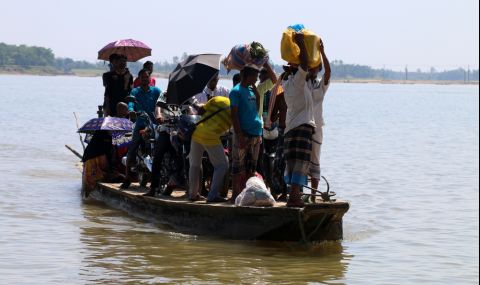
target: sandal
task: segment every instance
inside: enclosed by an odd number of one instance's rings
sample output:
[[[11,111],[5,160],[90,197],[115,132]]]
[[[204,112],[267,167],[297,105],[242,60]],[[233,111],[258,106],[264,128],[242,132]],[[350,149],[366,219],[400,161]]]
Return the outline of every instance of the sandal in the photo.
[[[305,206],[304,202],[300,199],[301,200],[297,200],[289,199],[289,200],[286,205],[288,207],[296,207],[301,208]]]

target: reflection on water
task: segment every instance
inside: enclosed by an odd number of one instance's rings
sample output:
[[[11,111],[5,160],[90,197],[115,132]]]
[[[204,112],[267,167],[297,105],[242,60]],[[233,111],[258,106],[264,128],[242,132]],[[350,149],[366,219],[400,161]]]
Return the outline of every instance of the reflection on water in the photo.
[[[86,203],[82,208],[86,223],[80,225],[80,240],[84,245],[81,274],[82,280],[95,281],[124,282],[124,281],[152,283],[171,282],[182,282],[212,284],[222,284],[241,281],[247,284],[259,284],[268,283],[277,284],[285,282],[298,283],[316,282],[342,284],[350,261],[353,256],[346,254],[340,242],[323,243],[310,248],[298,244],[288,243],[268,243],[218,240],[186,235],[170,232],[160,226],[147,223],[126,216],[121,212],[107,208],[100,203]]]

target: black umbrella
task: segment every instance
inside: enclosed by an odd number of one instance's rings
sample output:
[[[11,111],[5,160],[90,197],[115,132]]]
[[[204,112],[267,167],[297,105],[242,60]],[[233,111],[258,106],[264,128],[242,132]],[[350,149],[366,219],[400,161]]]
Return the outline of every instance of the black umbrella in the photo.
[[[177,65],[174,71],[170,75],[167,90],[167,104],[175,104],[180,105],[195,95],[203,91],[208,82],[219,72],[219,63],[221,55],[215,54],[200,54],[198,55],[191,55],[185,60]]]

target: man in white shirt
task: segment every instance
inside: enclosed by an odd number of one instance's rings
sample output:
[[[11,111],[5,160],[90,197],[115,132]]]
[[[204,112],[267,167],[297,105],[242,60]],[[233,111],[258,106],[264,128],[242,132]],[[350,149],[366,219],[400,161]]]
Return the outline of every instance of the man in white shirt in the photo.
[[[323,42],[320,40],[320,52],[322,56],[325,71],[321,79],[318,79],[317,75],[322,69],[322,64],[315,68],[310,69],[309,74],[309,78],[307,84],[308,88],[312,91],[313,105],[314,103],[313,109],[316,128],[312,138],[312,149],[310,166],[309,171],[309,175],[311,178],[312,194],[315,194],[318,187],[321,176],[320,161],[321,147],[323,140],[323,127],[324,123],[323,114],[323,103],[325,95],[329,87],[331,72],[329,61],[325,54],[324,49]],[[311,201],[315,203],[315,196],[311,196]]]
[[[192,98],[195,99],[197,103],[201,104],[205,104],[209,101],[208,100],[216,96],[230,97],[229,96],[230,91],[229,89],[222,86],[218,86],[219,77],[217,73],[209,82],[203,91],[197,94]]]
[[[312,93],[307,84],[308,68],[308,57],[304,41],[304,37],[302,33],[297,33],[294,38],[296,43],[300,48],[300,65],[297,70],[292,64],[290,67],[290,73],[282,82],[284,90],[284,96],[287,107],[286,123],[284,143],[284,155],[286,164],[285,175],[285,180],[286,184],[291,186],[287,206],[290,207],[303,207],[304,204],[301,198],[301,190],[304,185],[307,185],[307,177],[310,165],[312,144],[312,135],[316,126],[313,110],[313,98]]]

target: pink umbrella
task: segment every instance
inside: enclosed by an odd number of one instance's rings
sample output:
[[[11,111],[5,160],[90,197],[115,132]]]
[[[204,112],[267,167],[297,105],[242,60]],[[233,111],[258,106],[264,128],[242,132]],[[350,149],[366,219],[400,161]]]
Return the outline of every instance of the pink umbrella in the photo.
[[[127,57],[127,61],[134,62],[140,59],[151,55],[151,48],[142,42],[136,40],[130,39],[123,39],[125,40],[120,40],[109,43],[98,52],[98,59],[108,61],[111,54],[115,54],[123,55]]]

